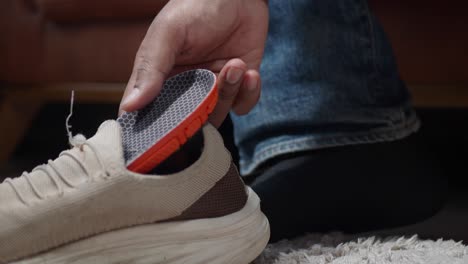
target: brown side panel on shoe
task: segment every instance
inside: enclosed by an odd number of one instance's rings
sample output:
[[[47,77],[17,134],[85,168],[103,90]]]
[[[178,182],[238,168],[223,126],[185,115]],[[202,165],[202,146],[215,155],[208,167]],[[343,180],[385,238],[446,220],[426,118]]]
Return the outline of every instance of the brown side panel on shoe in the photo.
[[[247,195],[244,184],[235,165],[231,162],[231,166],[226,175],[214,185],[215,186],[206,193],[191,206],[180,215],[174,218],[168,220],[168,221],[218,217],[230,214],[241,210],[247,202]]]

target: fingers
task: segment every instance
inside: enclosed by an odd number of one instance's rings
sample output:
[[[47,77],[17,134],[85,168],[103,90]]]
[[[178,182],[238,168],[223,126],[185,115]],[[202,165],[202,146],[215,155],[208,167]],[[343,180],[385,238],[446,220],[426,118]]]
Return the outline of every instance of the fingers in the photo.
[[[209,118],[210,123],[216,127],[219,127],[222,123],[231,109],[232,105],[235,101],[237,95],[239,91],[244,75],[247,70],[247,66],[242,60],[238,59],[234,59],[227,62],[222,69],[218,77],[217,83],[218,87],[219,94],[218,98],[218,102],[214,110]]]
[[[183,34],[180,29],[176,25],[159,20],[156,18],[150,27],[137,53],[132,74],[126,88],[120,107],[120,112],[125,111],[129,112],[137,110],[143,107],[153,100],[158,95],[167,76],[174,66],[176,55],[183,44]]]
[[[260,97],[261,89],[261,81],[259,72],[255,70],[248,70],[245,74],[241,87],[232,108],[234,112],[238,115],[244,115],[250,112],[257,103]]]
[[[222,123],[232,108],[234,107],[234,111],[238,114],[246,114],[254,107],[258,100],[260,93],[260,76],[256,70],[247,70],[247,66],[241,59],[233,59],[225,64],[218,77],[218,83],[219,95],[218,102],[213,112],[210,116],[209,120],[215,127],[219,127]]]

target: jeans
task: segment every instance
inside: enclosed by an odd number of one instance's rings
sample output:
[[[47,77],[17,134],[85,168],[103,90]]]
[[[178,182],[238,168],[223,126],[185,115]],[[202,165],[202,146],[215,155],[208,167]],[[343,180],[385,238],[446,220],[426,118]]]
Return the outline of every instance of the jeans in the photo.
[[[380,25],[370,11],[366,0],[270,0],[270,25],[263,62],[260,70],[262,78],[262,94],[256,107],[246,116],[230,115],[233,121],[235,142],[239,149],[241,173],[245,175],[254,173],[268,160],[281,155],[304,151],[355,144],[371,143],[401,139],[418,130],[419,120],[411,106],[409,93],[399,76],[390,45]]]

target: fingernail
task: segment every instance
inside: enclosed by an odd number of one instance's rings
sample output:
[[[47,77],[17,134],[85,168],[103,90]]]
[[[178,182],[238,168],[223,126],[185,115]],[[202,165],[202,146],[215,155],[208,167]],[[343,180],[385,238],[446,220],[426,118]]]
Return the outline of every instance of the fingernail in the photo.
[[[240,69],[235,67],[232,67],[228,70],[226,78],[227,82],[231,84],[235,84],[239,82],[241,79],[244,72]]]
[[[255,78],[248,78],[247,83],[247,87],[249,92],[252,92],[256,90],[258,85],[258,80]]]
[[[135,100],[138,96],[140,92],[140,90],[136,88],[134,88],[130,94],[124,99],[121,105],[124,107],[128,104]]]

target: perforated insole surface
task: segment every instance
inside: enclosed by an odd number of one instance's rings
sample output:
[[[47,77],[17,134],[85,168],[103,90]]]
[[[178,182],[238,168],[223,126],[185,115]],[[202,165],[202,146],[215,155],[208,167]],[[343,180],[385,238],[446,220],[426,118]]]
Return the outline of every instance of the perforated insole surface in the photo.
[[[117,119],[122,128],[124,157],[128,167],[140,172],[149,171],[175,151],[200,128],[216,105],[217,97],[216,78],[215,74],[207,70],[193,70],[178,74],[165,82],[160,94],[157,98],[142,110],[124,114]]]

